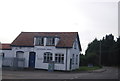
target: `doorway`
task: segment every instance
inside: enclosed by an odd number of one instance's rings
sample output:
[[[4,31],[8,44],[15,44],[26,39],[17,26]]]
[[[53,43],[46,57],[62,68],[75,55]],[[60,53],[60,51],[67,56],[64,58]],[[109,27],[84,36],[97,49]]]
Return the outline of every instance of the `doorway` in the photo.
[[[31,68],[35,68],[35,61],[36,53],[34,52],[30,52],[29,55],[29,67]]]

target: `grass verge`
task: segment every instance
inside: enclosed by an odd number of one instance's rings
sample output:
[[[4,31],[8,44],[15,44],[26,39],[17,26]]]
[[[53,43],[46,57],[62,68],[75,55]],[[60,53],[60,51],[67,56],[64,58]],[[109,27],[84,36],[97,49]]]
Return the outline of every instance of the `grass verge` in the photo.
[[[103,67],[95,66],[91,67],[85,66],[80,66],[80,68],[76,70],[79,71],[85,71],[96,70],[101,68]]]

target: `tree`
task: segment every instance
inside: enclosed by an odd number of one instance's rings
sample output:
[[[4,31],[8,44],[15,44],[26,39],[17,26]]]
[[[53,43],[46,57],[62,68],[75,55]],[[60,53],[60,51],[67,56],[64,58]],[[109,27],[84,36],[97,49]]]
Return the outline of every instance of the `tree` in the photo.
[[[92,63],[94,65],[100,65],[101,62],[102,65],[109,66],[114,66],[118,65],[118,56],[120,52],[120,37],[116,39],[118,40],[116,41],[114,40],[114,36],[112,34],[108,34],[110,35],[106,35],[105,38],[104,36],[102,40],[97,40],[97,38],[95,38],[92,42],[88,44],[88,47],[85,52],[85,55],[81,55],[81,63],[82,65],[86,65],[90,63]],[[101,55],[101,59],[100,57]]]
[[[87,64],[89,64],[98,65],[99,63],[99,42],[96,37],[91,43],[89,43],[88,47],[85,53]]]
[[[115,42],[114,37],[111,33],[110,35],[106,35],[103,39],[101,45],[101,57],[102,65],[106,65],[111,66],[109,65],[114,65],[113,60],[115,60],[115,58],[112,58],[115,56],[114,52],[114,48]]]

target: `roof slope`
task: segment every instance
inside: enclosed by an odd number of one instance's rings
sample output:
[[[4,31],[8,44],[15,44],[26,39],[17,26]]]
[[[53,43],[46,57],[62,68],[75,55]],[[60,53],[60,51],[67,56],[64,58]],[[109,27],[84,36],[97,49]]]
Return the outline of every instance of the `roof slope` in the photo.
[[[50,36],[55,37],[59,37],[60,39],[57,45],[55,46],[57,47],[68,48],[73,46],[73,43],[76,37],[77,37],[79,41],[78,33],[76,32],[21,32],[17,38],[10,44],[13,46],[34,46],[34,37],[39,36],[48,36],[49,37]],[[80,49],[81,51],[80,41],[79,44]]]
[[[5,43],[0,45],[0,50],[11,50],[11,48],[10,44]]]

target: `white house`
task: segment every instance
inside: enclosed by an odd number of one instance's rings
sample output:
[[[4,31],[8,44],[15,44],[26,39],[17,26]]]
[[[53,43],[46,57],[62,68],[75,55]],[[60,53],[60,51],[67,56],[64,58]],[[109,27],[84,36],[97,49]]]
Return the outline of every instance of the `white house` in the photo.
[[[62,70],[66,71],[73,70],[79,68],[79,60],[81,49],[81,47],[78,32],[21,32],[17,38],[12,42],[10,46],[11,46],[9,50],[8,49],[4,50],[3,51],[4,57],[10,57],[25,58],[25,66],[23,67],[28,68],[44,69],[48,69],[48,64],[52,62],[54,63],[54,70]]]
[[[11,60],[9,60],[9,59],[3,62],[2,61],[3,61],[2,58],[13,58],[14,55],[13,54],[12,49],[10,45],[11,44],[5,43],[4,44],[0,44],[0,56],[1,60],[2,64],[1,65],[5,66],[3,65],[7,66],[11,66]]]

